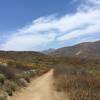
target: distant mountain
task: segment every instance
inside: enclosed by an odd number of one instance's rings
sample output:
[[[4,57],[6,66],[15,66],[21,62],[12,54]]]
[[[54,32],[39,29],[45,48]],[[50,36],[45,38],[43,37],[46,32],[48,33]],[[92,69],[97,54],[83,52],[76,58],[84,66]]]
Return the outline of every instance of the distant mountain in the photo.
[[[50,55],[58,57],[73,57],[88,58],[96,58],[100,59],[100,41],[95,41],[97,42],[86,42],[78,44],[73,46],[60,48],[48,54]]]
[[[42,53],[47,54],[51,53],[55,51],[55,49],[51,48],[43,51],[42,52]]]

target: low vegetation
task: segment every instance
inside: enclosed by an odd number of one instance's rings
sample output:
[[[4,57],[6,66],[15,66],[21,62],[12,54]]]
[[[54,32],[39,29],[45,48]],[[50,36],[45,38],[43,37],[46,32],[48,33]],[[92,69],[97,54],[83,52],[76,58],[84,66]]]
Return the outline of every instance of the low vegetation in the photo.
[[[49,62],[48,63],[49,58],[44,55],[46,57],[43,57],[44,59],[41,58],[42,54],[41,55],[39,54],[33,56],[33,54],[30,58],[28,57],[32,54],[28,55],[28,53],[23,53],[19,54],[21,53],[16,53],[10,52],[10,55],[9,52],[3,52],[5,53],[0,53],[0,81],[0,100],[7,100],[7,99],[8,96],[12,96],[14,92],[18,90],[23,87],[27,87],[28,83],[30,83],[31,79],[41,75],[44,73],[45,73],[49,70],[51,65],[51,61]],[[15,56],[16,54],[16,58]],[[27,58],[26,56],[27,54]]]
[[[100,100],[100,60],[94,59],[87,59],[75,58],[59,57],[57,58],[48,56],[40,53],[32,52],[0,52],[0,100],[7,100],[8,95],[9,96],[12,96],[14,92],[18,90],[23,87],[26,87],[29,82],[30,84],[31,79],[37,76],[39,76],[48,71],[49,69],[54,68],[54,76],[55,80],[54,87],[55,85],[55,90],[59,92],[63,92],[69,95],[70,100]],[[66,98],[62,99],[65,100],[65,99]]]
[[[100,92],[100,61],[98,60],[85,59],[75,58],[68,58],[70,59],[66,58],[66,59],[63,58],[62,62],[55,67],[54,75],[55,79],[56,80],[54,86],[55,84],[55,90],[59,92],[63,92],[67,94],[68,94],[68,95],[70,99],[71,100],[100,100],[100,94],[99,96]]]

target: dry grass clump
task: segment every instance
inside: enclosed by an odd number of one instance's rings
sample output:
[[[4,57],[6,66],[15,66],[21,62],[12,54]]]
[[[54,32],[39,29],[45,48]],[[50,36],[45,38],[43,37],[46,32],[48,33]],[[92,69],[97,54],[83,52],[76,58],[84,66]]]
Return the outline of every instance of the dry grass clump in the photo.
[[[0,100],[7,100],[8,95],[6,94],[8,93],[6,93],[0,89]]]
[[[91,62],[87,62],[87,67],[85,62],[85,66],[83,66],[80,64],[78,65],[77,63],[77,66],[72,64],[68,65],[67,63],[61,64],[59,66],[55,67],[54,76],[56,81],[55,82],[55,87],[56,91],[60,92],[62,91],[68,94],[70,99],[71,100],[100,100],[100,94],[99,96],[100,92],[100,68],[95,66],[88,66],[90,65],[89,63]]]

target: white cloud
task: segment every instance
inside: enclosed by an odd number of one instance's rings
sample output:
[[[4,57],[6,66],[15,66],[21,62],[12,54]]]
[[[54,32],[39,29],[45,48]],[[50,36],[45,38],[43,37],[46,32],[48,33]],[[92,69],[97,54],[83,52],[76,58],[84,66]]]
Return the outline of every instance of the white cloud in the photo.
[[[99,5],[100,4],[100,0],[87,0],[88,2],[94,4]]]
[[[99,9],[100,9],[100,0],[80,0],[82,3],[77,9],[79,12],[80,10],[83,11],[81,10],[86,11],[92,9],[90,10]]]
[[[52,42],[57,42],[69,40],[75,38],[86,35],[91,34],[95,34],[100,32],[100,27],[99,29],[100,23],[100,1],[98,0],[85,0],[85,2],[80,5],[77,9],[76,13],[72,14],[67,14],[61,17],[58,17],[54,15],[43,17],[41,17],[33,21],[32,24],[26,26],[20,29],[19,29],[10,36],[5,43],[1,45],[1,49],[8,50],[38,50],[38,48],[44,45],[47,45]],[[91,5],[91,2],[93,6],[89,6]],[[84,0],[80,0],[82,1]]]
[[[83,35],[95,34],[100,32],[100,27],[99,29],[100,24],[95,24],[97,25],[92,25],[88,27],[83,30],[75,30],[69,33],[62,36],[58,38],[58,41],[62,41],[67,40],[74,38],[76,38]]]
[[[40,47],[42,44],[42,46],[47,44],[49,42],[54,41],[55,37],[55,34],[53,33],[49,33],[47,34],[43,34],[45,35],[40,34],[36,34],[34,35],[30,34],[32,35],[24,34],[26,35],[21,35],[11,36],[13,37],[9,39],[6,43],[1,46],[3,50],[18,50],[16,51],[25,50],[34,50],[32,49],[37,50],[39,45]]]

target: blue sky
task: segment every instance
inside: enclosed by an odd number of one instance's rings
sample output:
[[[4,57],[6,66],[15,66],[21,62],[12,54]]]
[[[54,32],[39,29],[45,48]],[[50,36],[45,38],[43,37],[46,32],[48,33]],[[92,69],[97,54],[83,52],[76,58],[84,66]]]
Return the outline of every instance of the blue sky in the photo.
[[[67,13],[71,13],[75,11],[75,9],[74,9],[77,5],[78,4],[72,4],[71,0],[8,0],[10,1],[6,0],[0,0],[0,31],[2,32],[6,31],[10,30],[8,31],[16,30],[16,29],[24,26],[30,23],[34,20],[42,16],[46,16],[54,14],[59,14],[60,16]],[[73,8],[69,6],[72,6],[73,5]]]
[[[100,40],[100,0],[0,0],[0,49],[3,50],[15,50],[20,51],[25,50],[23,51],[38,50],[42,50],[50,48],[57,48],[65,46],[73,45],[82,42],[89,41],[93,41]]]

